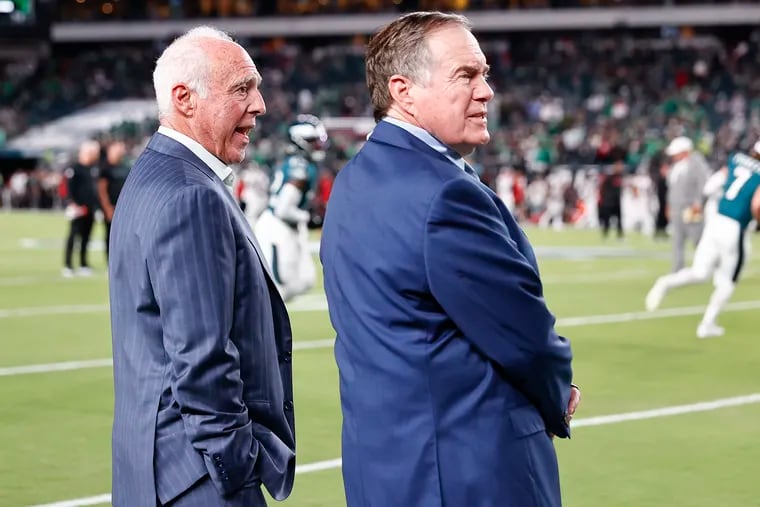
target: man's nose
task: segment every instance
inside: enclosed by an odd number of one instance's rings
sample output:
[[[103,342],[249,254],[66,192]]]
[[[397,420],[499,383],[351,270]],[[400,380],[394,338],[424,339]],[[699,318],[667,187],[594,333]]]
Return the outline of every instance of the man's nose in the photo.
[[[259,90],[256,90],[252,101],[249,106],[249,112],[255,116],[264,115],[266,112],[266,107],[265,102],[261,93]]]
[[[491,100],[494,96],[494,92],[492,88],[488,83],[485,77],[481,77],[480,82],[476,88],[474,96],[476,100],[481,101],[487,102]]]

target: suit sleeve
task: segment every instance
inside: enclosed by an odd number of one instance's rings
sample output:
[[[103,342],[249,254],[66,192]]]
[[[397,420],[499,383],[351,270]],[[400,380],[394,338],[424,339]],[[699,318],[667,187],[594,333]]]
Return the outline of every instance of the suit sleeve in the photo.
[[[459,328],[467,340],[496,366],[506,380],[531,401],[539,410],[549,431],[560,437],[568,436],[569,432],[564,420],[569,399],[572,376],[571,363],[572,355],[569,342],[555,332],[553,316],[546,306],[538,273],[512,239],[498,209],[489,196],[479,187],[464,179],[456,179],[447,183],[431,204],[425,235],[425,258],[428,279],[432,293],[447,314]]]
[[[251,421],[242,398],[243,390],[238,349],[229,338],[232,325],[235,276],[235,245],[229,211],[222,197],[209,188],[191,187],[184,190],[164,206],[158,218],[149,263],[149,270],[162,321],[164,346],[170,362],[172,392],[180,407],[186,432],[192,444],[203,456],[211,478],[222,494],[232,494],[251,478],[258,451],[258,444],[253,438]]]

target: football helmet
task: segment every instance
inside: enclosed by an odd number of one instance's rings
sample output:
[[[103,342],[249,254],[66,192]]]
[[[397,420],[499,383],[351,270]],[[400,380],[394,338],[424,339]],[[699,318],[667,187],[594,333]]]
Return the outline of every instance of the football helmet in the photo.
[[[319,118],[310,114],[302,114],[297,116],[296,121],[289,126],[288,131],[289,141],[298,148],[306,153],[313,161],[318,162],[324,160],[328,139],[326,128]]]

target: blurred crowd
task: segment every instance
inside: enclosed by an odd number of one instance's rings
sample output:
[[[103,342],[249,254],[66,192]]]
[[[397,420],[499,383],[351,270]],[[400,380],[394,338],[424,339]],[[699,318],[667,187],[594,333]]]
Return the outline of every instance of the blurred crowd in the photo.
[[[526,0],[325,0],[315,1],[293,0],[183,0],[158,0],[95,2],[76,0],[62,0],[57,3],[53,17],[59,21],[83,21],[180,19],[218,17],[281,16],[289,15],[400,12],[419,10],[462,10],[575,8],[687,5],[726,3],[737,3],[736,0]]]
[[[656,187],[664,160],[662,151],[672,137],[689,136],[714,170],[721,166],[731,151],[747,149],[760,134],[760,29],[701,32],[690,30],[670,30],[562,35],[526,34],[481,38],[491,67],[490,81],[497,93],[488,115],[493,141],[475,153],[471,161],[485,183],[496,189],[506,181],[525,182],[514,186],[516,213],[528,220],[539,221],[547,207],[547,199],[542,199],[544,182],[562,181],[557,190],[570,203],[589,199],[594,190],[589,185],[621,162],[626,181],[636,175],[649,176],[651,189]],[[244,41],[261,71],[268,112],[259,122],[246,162],[268,174],[282,156],[288,124],[297,113],[312,113],[322,117],[371,117],[364,79],[364,37],[348,40],[322,41]],[[151,70],[165,43],[139,46],[56,46],[49,58],[0,67],[0,128],[9,138],[29,127],[96,102],[131,97],[152,97]],[[363,142],[362,132],[331,132],[331,150],[322,170],[328,176],[335,173]],[[116,137],[137,150],[156,127],[154,122],[143,125],[128,124],[103,134],[102,142]],[[55,177],[36,177],[32,170],[25,180],[38,182],[44,194],[53,185],[41,183]],[[562,215],[565,222],[573,221],[575,206],[570,204]],[[47,163],[41,170],[57,171],[61,164]]]

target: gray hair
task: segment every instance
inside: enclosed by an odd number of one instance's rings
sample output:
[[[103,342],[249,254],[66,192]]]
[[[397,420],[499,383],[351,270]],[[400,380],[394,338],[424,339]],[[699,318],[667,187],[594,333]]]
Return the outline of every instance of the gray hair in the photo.
[[[440,29],[451,26],[460,26],[468,30],[472,29],[469,20],[462,15],[438,12],[414,12],[402,16],[383,28],[371,38],[367,48],[366,61],[366,79],[376,122],[384,117],[390,107],[392,100],[388,86],[388,82],[393,75],[402,75],[419,84],[427,84],[430,78],[431,56],[427,42],[428,35]]]
[[[171,90],[177,84],[182,83],[205,99],[208,93],[208,86],[211,76],[211,68],[210,61],[201,41],[205,39],[214,39],[233,42],[232,38],[227,33],[209,26],[197,26],[174,40],[163,52],[157,61],[153,74],[153,82],[156,96],[159,118],[163,118],[172,112],[172,97]]]

